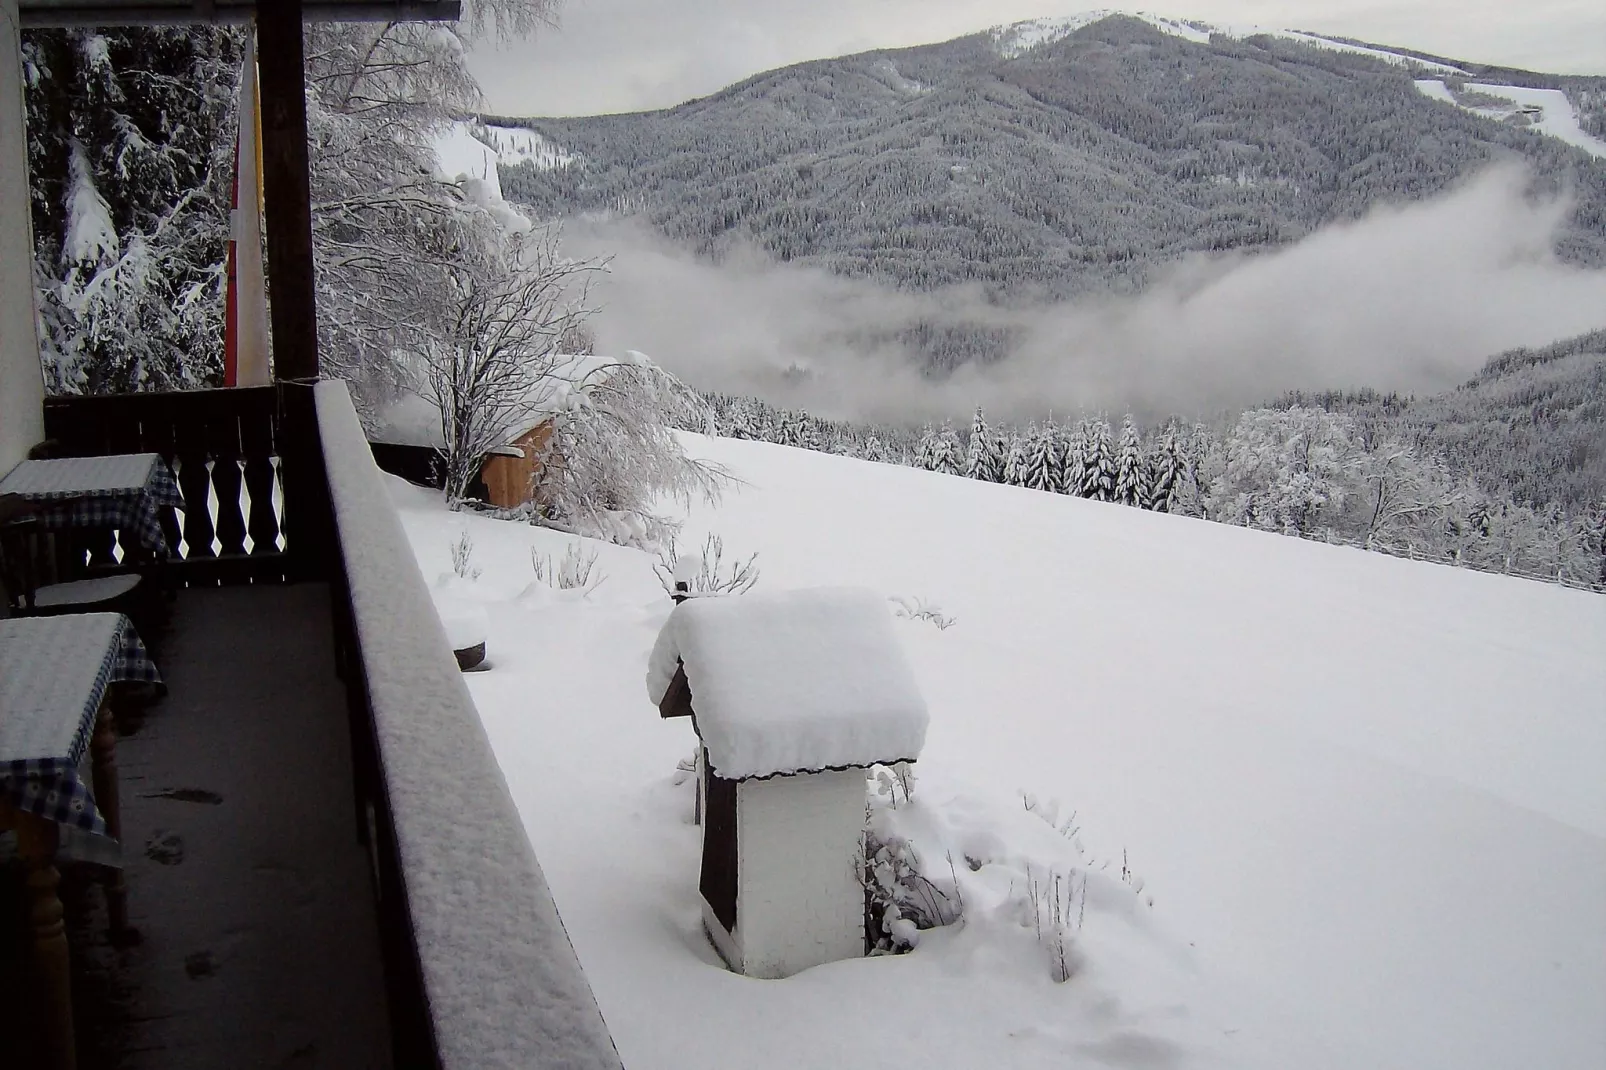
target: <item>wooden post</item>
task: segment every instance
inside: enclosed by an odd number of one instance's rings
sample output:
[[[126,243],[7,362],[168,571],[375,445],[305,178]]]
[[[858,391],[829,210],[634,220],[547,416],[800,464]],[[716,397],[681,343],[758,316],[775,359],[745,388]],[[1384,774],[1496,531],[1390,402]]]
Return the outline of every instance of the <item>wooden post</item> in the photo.
[[[92,772],[96,804],[105,822],[108,835],[122,843],[119,790],[116,754],[117,731],[110,703],[103,701],[91,740]],[[106,884],[106,891],[110,929],[115,941],[125,939],[129,931],[127,916],[126,885],[123,868],[112,869]],[[122,844],[126,856],[129,845]]]
[[[25,458],[30,448],[44,437],[42,409],[44,388],[36,326],[33,241],[31,227],[24,111],[24,78],[20,47],[20,16],[16,0],[0,0],[0,475]]]
[[[314,268],[313,264],[301,0],[271,0],[258,6],[258,22],[263,151],[261,166],[265,200],[274,377],[280,380],[311,380],[319,375]]]
[[[58,895],[59,874],[54,864],[58,833],[56,825],[34,814],[16,811],[18,850],[26,869],[33,965],[36,977],[48,1065],[53,1070],[73,1070],[76,1063],[68,946],[65,933],[63,907]]]

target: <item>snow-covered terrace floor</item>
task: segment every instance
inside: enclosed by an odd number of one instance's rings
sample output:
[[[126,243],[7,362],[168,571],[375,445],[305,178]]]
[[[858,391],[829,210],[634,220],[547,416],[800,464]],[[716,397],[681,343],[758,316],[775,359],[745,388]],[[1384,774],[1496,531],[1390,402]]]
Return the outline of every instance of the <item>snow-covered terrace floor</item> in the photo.
[[[68,912],[79,1067],[182,1070],[246,1065],[380,1067],[391,1065],[378,925],[364,851],[355,833],[350,745],[344,692],[334,672],[328,587],[312,583],[180,590],[166,633],[152,638],[170,693],[126,721],[118,747],[130,918],[143,939],[134,947],[114,947],[107,937],[104,899],[85,868],[67,869],[63,887]],[[24,926],[0,925],[0,1029],[8,1067],[43,1065],[29,1024]],[[21,921],[21,879],[0,879],[0,914]]]

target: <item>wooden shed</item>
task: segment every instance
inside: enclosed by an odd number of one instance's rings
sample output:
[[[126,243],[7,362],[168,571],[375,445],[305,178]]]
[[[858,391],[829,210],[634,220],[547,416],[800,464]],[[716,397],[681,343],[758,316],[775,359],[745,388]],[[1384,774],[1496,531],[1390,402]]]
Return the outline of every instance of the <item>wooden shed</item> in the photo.
[[[606,381],[608,370],[618,361],[591,355],[567,355],[556,358],[551,371],[534,382],[510,419],[497,444],[481,458],[480,477],[486,503],[498,508],[514,508],[539,501],[543,463],[550,463],[552,441],[560,416],[590,389]],[[368,437],[381,466],[410,478],[440,468],[433,462],[444,446],[439,409],[431,399],[412,391],[402,393],[380,412]]]
[[[818,964],[865,954],[864,841],[866,768],[916,759],[924,743],[928,712],[894,631],[885,599],[859,589],[816,589],[688,600],[675,608],[659,635],[648,671],[648,693],[664,718],[689,716],[699,737],[704,833],[699,887],[708,937],[732,969],[754,977],[781,978]]]
[[[536,425],[516,434],[510,442],[487,453],[481,465],[481,478],[486,490],[486,502],[499,508],[512,508],[535,500],[547,447],[555,431],[553,420],[545,417]]]

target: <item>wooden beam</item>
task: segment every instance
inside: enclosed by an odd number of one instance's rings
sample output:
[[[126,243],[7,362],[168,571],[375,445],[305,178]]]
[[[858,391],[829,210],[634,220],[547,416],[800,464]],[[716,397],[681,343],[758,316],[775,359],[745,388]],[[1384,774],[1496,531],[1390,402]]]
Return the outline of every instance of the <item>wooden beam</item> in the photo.
[[[692,701],[692,694],[683,663],[679,663],[675,674],[659,705],[661,717],[665,719],[682,716],[694,716]]]
[[[173,25],[205,23],[222,24],[245,24],[256,16],[258,0],[51,0],[20,0],[21,27],[26,28],[86,26]],[[302,15],[306,21],[371,22],[412,21],[457,21],[461,12],[461,0],[303,0]],[[264,8],[276,6],[277,0],[261,0]]]
[[[264,5],[258,19],[263,151],[261,170],[263,175],[274,376],[278,380],[314,380],[319,374],[315,288],[310,209],[310,193],[305,88],[303,65],[302,0],[275,0]]]
[[[25,83],[16,0],[0,0],[0,475],[19,463],[44,435],[42,412],[44,381],[41,365],[35,302],[34,247],[31,225],[27,144],[24,105]]]

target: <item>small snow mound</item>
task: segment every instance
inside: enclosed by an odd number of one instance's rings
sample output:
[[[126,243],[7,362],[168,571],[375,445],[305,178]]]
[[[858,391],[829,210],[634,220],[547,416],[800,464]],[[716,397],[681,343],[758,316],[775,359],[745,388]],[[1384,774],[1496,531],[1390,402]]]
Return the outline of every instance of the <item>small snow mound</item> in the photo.
[[[646,689],[653,704],[661,702],[682,663],[693,694],[697,726],[715,772],[731,779],[914,760],[923,748],[928,720],[927,706],[893,629],[885,600],[866,589],[819,588],[690,600],[676,607],[660,632],[649,661]]]
[[[455,578],[449,575],[442,578],[432,593],[436,611],[447,637],[449,646],[454,650],[463,650],[486,642],[489,632],[489,618],[483,606],[456,592]]]

